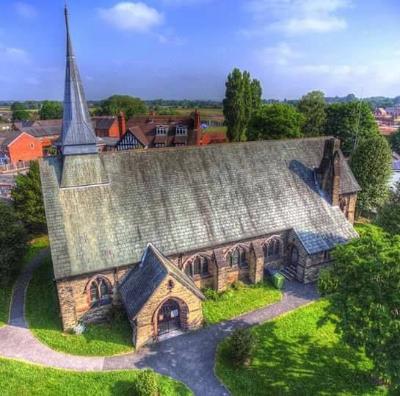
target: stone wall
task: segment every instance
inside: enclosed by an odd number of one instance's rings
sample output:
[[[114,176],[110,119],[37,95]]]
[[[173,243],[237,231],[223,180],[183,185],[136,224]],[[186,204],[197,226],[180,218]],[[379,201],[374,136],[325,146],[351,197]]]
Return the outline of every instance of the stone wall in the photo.
[[[190,330],[198,328],[202,326],[203,320],[201,301],[195,294],[179,283],[169,275],[161,284],[145,304],[139,313],[136,319],[136,339],[135,341],[136,349],[147,343],[157,341],[158,327],[158,311],[167,300],[172,299],[178,302],[180,309],[180,315],[182,330]],[[173,282],[173,288],[170,287],[170,282]]]
[[[340,195],[339,202],[339,204],[340,208],[350,223],[354,224],[356,205],[357,199],[357,195],[358,194],[355,193],[351,194],[344,194]]]
[[[306,283],[316,280],[320,267],[326,264],[324,254],[309,256],[298,239],[294,231],[284,231],[279,233],[269,234],[259,238],[218,246],[213,249],[196,252],[192,252],[169,258],[183,271],[187,263],[197,255],[207,256],[209,260],[209,274],[202,276],[194,276],[193,281],[199,289],[212,288],[220,292],[225,290],[233,283],[240,280],[252,283],[262,282],[264,275],[264,267],[275,269],[280,269],[289,264],[291,246],[296,246],[299,252],[299,262],[297,266],[296,280]],[[57,287],[64,330],[74,327],[80,319],[86,322],[104,320],[109,314],[112,305],[120,304],[118,285],[131,266],[110,271],[73,278],[57,282]],[[90,281],[98,276],[105,276],[113,287],[112,304],[96,308],[90,308],[89,289]],[[263,246],[272,238],[280,238],[282,244],[281,259],[269,261],[265,266]],[[244,269],[237,266],[231,268],[227,260],[227,253],[238,245],[245,250],[248,264]],[[137,325],[138,338],[142,338],[142,331],[148,334],[148,329],[142,330],[142,322]]]
[[[106,271],[93,275],[94,274],[71,278],[64,280],[57,281],[56,285],[58,296],[63,329],[68,330],[72,328],[81,320],[85,322],[96,322],[105,320],[110,312],[112,305],[120,305],[119,296],[117,290],[117,285],[129,269],[129,267],[124,267],[110,271]],[[90,303],[90,285],[92,280],[99,276],[107,279],[111,285],[113,290],[111,304],[95,308],[91,308]]]

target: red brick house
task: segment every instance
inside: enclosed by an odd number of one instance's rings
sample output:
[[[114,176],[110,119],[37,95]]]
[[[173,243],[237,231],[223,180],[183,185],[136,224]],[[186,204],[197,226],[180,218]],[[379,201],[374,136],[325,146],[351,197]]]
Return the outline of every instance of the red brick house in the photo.
[[[37,138],[28,133],[24,132],[13,131],[0,136],[0,158],[2,158],[1,162],[16,165],[21,162],[26,162],[39,159],[43,156],[42,142]]]

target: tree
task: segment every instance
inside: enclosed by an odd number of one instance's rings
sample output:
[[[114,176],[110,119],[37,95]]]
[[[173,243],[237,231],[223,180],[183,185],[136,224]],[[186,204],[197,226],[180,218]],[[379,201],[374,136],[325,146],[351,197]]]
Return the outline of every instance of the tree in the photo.
[[[122,111],[128,119],[135,115],[147,113],[147,108],[144,102],[138,98],[125,95],[114,95],[101,102],[99,113],[102,115],[117,116]]]
[[[248,135],[249,140],[281,139],[288,138],[296,138],[302,136],[301,129],[304,119],[303,115],[297,111],[295,107],[289,104],[277,103],[278,104],[263,105],[253,116],[249,126]]]
[[[327,118],[326,126],[325,130],[327,135],[331,135],[337,137],[341,140],[341,148],[345,155],[350,155],[353,151],[357,144],[357,142],[366,137],[379,135],[378,127],[368,103],[361,101],[355,101],[347,103],[336,103],[328,106],[326,110]]]
[[[241,141],[246,140],[245,127],[246,129],[246,112],[245,108],[246,104],[243,92],[243,85],[244,87],[242,72],[236,68],[227,76],[225,98],[223,101],[223,113],[225,117],[225,121],[227,126],[227,136],[230,141]]]
[[[26,121],[31,119],[30,114],[26,107],[26,106],[19,102],[15,102],[11,105],[12,115],[12,121]]]
[[[235,68],[228,76],[226,83],[226,89],[225,98],[223,101],[223,111],[227,128],[227,134],[230,141],[243,141],[247,140],[247,129],[254,113],[258,110],[261,104],[262,89],[259,81],[251,78],[250,74],[246,70],[242,73],[239,69]]]
[[[390,191],[390,195],[388,200],[383,207],[379,210],[377,218],[376,223],[385,230],[385,231],[394,235],[400,235],[400,183],[397,183],[396,188]]]
[[[350,161],[350,165],[356,179],[363,190],[358,195],[358,208],[362,211],[374,211],[383,205],[388,195],[389,189],[388,184],[391,174],[392,154],[387,140],[382,135],[375,135],[368,138],[365,138],[360,141]]]
[[[17,217],[23,222],[28,230],[33,233],[41,232],[45,231],[47,227],[41,188],[39,168],[38,162],[32,162],[29,170],[26,175],[18,175],[16,178],[16,185],[11,193]]]
[[[400,154],[400,127],[395,133],[390,136],[390,143],[392,150],[399,154]]]
[[[26,232],[22,224],[18,219],[12,207],[0,201],[0,286],[4,287],[10,284],[13,274],[17,272],[18,266],[21,262],[26,251],[27,241]]]
[[[329,296],[330,304],[327,309],[327,318],[335,324],[338,333],[346,344],[359,351],[365,351],[367,357],[371,359],[375,376],[390,383],[392,388],[400,386],[400,298],[398,285],[400,284],[400,236],[391,237],[376,226],[366,226],[360,233],[360,238],[354,240],[348,244],[336,247],[332,254],[334,260],[330,269],[324,272],[319,281],[319,289],[322,294]]]
[[[236,329],[233,333],[229,340],[230,353],[233,363],[239,366],[244,364],[250,359],[252,351],[254,347],[254,337],[249,329]]]
[[[305,121],[302,127],[302,132],[304,136],[319,136],[325,134],[326,114],[326,105],[324,95],[324,93],[320,91],[313,91],[303,96],[298,104],[298,110],[302,113],[305,118]]]
[[[47,101],[43,101],[42,105],[39,111],[39,116],[41,120],[56,119],[61,119],[63,115],[63,107],[61,103],[56,101],[49,101],[45,100]]]

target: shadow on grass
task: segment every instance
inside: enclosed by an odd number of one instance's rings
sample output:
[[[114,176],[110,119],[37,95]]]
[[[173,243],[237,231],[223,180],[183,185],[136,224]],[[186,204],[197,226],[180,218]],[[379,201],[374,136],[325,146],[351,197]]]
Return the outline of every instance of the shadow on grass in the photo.
[[[232,365],[228,343],[224,341],[219,348],[217,368],[217,373],[223,382],[227,385],[234,395],[250,394],[258,395],[370,395],[387,394],[384,389],[376,387],[372,379],[370,362],[361,354],[356,352],[340,342],[333,333],[333,328],[328,326],[318,329],[311,329],[312,336],[305,331],[301,334],[302,329],[307,330],[301,323],[299,329],[278,327],[276,322],[269,322],[254,329],[256,344],[251,365],[243,368],[238,368]],[[286,326],[296,326],[295,322],[287,322]],[[312,322],[309,326],[317,325]]]
[[[35,271],[28,289],[26,307],[26,317],[29,324],[29,327],[36,337],[54,349],[67,353],[79,355],[92,355],[103,356],[129,352],[133,350],[131,329],[128,320],[122,316],[114,321],[101,324],[89,325],[84,333],[80,335],[67,334],[62,332],[62,328],[57,296],[55,285],[53,281],[53,272],[50,258],[47,258],[43,264]]]

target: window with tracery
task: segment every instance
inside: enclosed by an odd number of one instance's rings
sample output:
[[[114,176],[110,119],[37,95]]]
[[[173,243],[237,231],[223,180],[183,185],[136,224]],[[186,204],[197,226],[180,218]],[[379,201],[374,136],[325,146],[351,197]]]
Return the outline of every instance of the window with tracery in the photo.
[[[267,261],[276,260],[281,258],[282,246],[282,241],[278,238],[277,237],[270,239],[264,246],[264,257],[265,261]]]
[[[91,281],[89,289],[89,293],[90,303],[91,307],[96,307],[112,303],[111,300],[112,291],[110,282],[102,277],[98,277]]]
[[[237,248],[230,252],[227,257],[230,267],[234,267],[238,266],[242,268],[248,266],[247,257],[245,249],[238,247]]]
[[[185,271],[186,274],[191,277],[196,276],[205,276],[209,274],[209,261],[207,257],[203,256],[198,256],[186,264]]]

